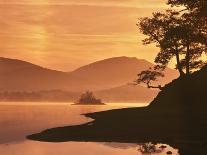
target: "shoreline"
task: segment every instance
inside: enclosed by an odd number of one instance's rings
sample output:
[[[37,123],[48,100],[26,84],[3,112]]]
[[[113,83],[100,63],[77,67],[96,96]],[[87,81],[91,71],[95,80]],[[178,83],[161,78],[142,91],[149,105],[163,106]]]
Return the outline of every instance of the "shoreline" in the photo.
[[[174,118],[168,118],[168,120],[165,119],[162,114],[159,116],[154,116],[158,113],[153,113],[149,106],[144,108],[129,108],[99,112],[84,114],[85,116],[94,119],[91,122],[84,124],[73,126],[68,126],[49,129],[39,133],[27,136],[28,139],[37,141],[48,142],[65,142],[69,141],[86,142],[108,142],[131,143],[149,143],[147,142],[168,144],[174,148],[179,149],[181,155],[200,155],[198,151],[202,149],[206,145],[204,141],[199,139],[204,135],[198,134],[194,136],[192,132],[186,132],[185,125],[178,126],[185,122],[181,119],[179,120],[182,114]],[[205,154],[203,149],[201,152]]]

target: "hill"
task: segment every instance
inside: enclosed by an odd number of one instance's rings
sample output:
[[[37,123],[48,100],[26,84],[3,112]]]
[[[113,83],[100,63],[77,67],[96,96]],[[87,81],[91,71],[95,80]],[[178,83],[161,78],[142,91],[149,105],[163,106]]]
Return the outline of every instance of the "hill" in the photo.
[[[63,72],[59,71],[52,70],[35,65],[28,62],[23,61],[14,59],[2,58],[0,58],[0,90],[3,91],[37,91],[41,90],[68,89],[75,89],[76,87],[76,83],[79,83],[79,85],[83,85],[83,80],[78,79],[78,77],[73,77],[73,76]]]
[[[155,89],[154,90],[146,88],[147,87],[138,86],[128,85],[125,85],[121,86],[109,89],[99,91],[95,92],[96,96],[102,99],[103,99],[104,102],[129,102],[134,103],[132,102],[142,103],[149,102],[153,100],[156,95],[157,95],[159,91]]]
[[[71,100],[75,98],[71,94],[70,92],[76,92],[79,94],[86,90],[90,90],[94,92],[102,99],[106,102],[147,102],[152,100],[156,96],[157,92],[153,90],[150,90],[141,86],[132,87],[126,84],[129,83],[136,79],[136,74],[142,70],[146,69],[153,66],[153,64],[145,60],[135,58],[125,57],[116,57],[95,62],[79,68],[77,70],[70,72],[63,72],[49,69],[27,62],[15,59],[4,58],[0,58],[0,92],[14,92],[7,95],[7,99],[2,96],[5,100],[12,98],[17,98],[16,94],[26,92],[25,94],[28,98],[32,97],[30,92],[37,92],[41,97],[43,93],[41,91],[49,91],[51,96],[53,95],[59,98],[64,95],[68,101],[70,99],[65,94],[69,94]],[[177,76],[177,71],[170,69],[166,69],[166,77],[158,81],[163,84],[167,83]],[[66,92],[63,94],[56,92],[50,92],[50,91],[54,90],[59,90]],[[50,98],[51,101],[51,97],[45,96],[45,97],[38,99],[45,99]],[[0,94],[3,95],[4,93]]]
[[[97,90],[107,89],[119,86],[124,85],[133,81],[136,79],[136,75],[141,71],[150,68],[148,67],[153,67],[153,64],[147,61],[142,59],[138,59],[134,57],[126,57],[122,56],[124,57],[116,57],[103,60],[95,62],[85,66],[81,67],[76,70],[72,72],[69,74],[78,77],[82,77],[91,86]],[[171,81],[177,77],[178,76],[177,71],[167,68],[165,74],[166,76],[158,81],[162,84],[165,84]]]

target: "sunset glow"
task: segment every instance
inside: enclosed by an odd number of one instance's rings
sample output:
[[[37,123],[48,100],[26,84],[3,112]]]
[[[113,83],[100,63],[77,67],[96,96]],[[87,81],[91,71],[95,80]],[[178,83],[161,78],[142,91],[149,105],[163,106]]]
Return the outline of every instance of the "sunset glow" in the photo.
[[[159,11],[165,8],[165,0],[140,0],[142,1],[134,0],[108,0],[101,2],[97,0],[92,0],[88,1],[82,0],[64,0],[60,2],[57,0],[20,0],[22,1],[12,0],[8,1],[4,0],[0,0],[0,12],[2,16],[0,18],[1,23],[0,26],[0,52],[1,50],[0,56],[25,60],[43,66],[55,69],[68,71],[89,63],[106,58],[118,56],[129,56],[147,59],[147,60],[152,61],[158,49],[152,46],[143,46],[141,41],[143,37],[139,32],[136,25],[137,20],[139,17],[148,16],[154,11]]]

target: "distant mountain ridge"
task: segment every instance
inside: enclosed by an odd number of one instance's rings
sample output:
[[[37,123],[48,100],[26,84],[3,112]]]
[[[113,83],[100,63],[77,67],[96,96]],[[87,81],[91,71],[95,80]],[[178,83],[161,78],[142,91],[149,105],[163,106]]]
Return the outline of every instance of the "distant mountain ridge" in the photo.
[[[120,96],[117,94],[123,95],[132,93],[137,95],[142,100],[144,96],[148,95],[154,97],[155,93],[148,89],[140,86],[136,86],[136,89],[130,88],[126,84],[131,82],[136,79],[136,74],[142,70],[153,66],[153,64],[145,60],[135,58],[125,57],[119,57],[111,58],[95,62],[79,68],[73,71],[69,72],[65,72],[48,69],[31,63],[15,59],[4,58],[0,57],[0,92],[6,92],[4,91],[13,92],[21,92],[42,91],[59,90],[72,92],[76,92],[80,93],[86,90],[90,90],[98,93],[102,97],[106,98],[106,100],[116,100]],[[171,69],[167,69],[165,78],[161,80],[161,83],[164,84],[168,82],[177,77],[177,72]],[[111,94],[111,97],[107,97],[107,92]],[[125,99],[129,101],[130,95],[124,95],[129,96]],[[121,96],[120,99],[124,99]],[[122,93],[119,91],[122,90]]]
[[[154,98],[159,92],[159,90],[155,89],[149,89],[145,87],[140,86],[128,85],[125,85],[121,86],[104,90],[94,92],[96,93],[94,94],[98,97],[103,99],[105,103],[106,102],[131,102],[129,103],[139,102],[141,103],[148,102],[152,101]]]
[[[73,83],[76,81],[82,83],[81,80],[78,80],[78,77],[69,76],[68,74],[63,72],[44,68],[27,62],[15,59],[1,58],[0,59],[0,90],[3,91],[37,91],[41,90],[62,89],[67,89],[69,85],[72,89],[74,87]]]
[[[91,85],[103,85],[103,89],[108,89],[110,88],[119,86],[133,81],[134,79],[135,81],[136,75],[137,73],[144,68],[148,68],[148,67],[152,66],[152,64],[146,61],[137,59],[138,58],[122,57],[114,57],[116,58],[112,58],[101,60],[79,68],[72,72],[70,73],[73,75],[79,77],[83,77],[89,83],[91,83]]]
[[[79,68],[72,72],[70,74],[77,77],[81,77],[85,80],[92,85],[98,85],[102,86],[102,88],[98,90],[107,89],[108,89],[119,86],[124,85],[133,81],[136,79],[136,75],[141,71],[149,68],[154,66],[153,64],[143,59],[138,59],[134,57],[128,57],[124,56],[122,57],[117,57],[106,59],[89,64]],[[166,72],[166,77],[165,77],[159,81],[162,85],[167,83],[178,76],[177,72],[178,71],[167,68],[165,74]]]

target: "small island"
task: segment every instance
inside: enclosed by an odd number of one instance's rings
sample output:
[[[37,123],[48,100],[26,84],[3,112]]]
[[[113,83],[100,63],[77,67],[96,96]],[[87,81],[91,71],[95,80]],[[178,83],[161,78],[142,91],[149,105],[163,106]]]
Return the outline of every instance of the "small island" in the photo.
[[[83,93],[76,103],[73,105],[106,105],[100,100],[102,99],[96,99],[93,93],[94,92],[89,91],[85,91],[87,92]]]

